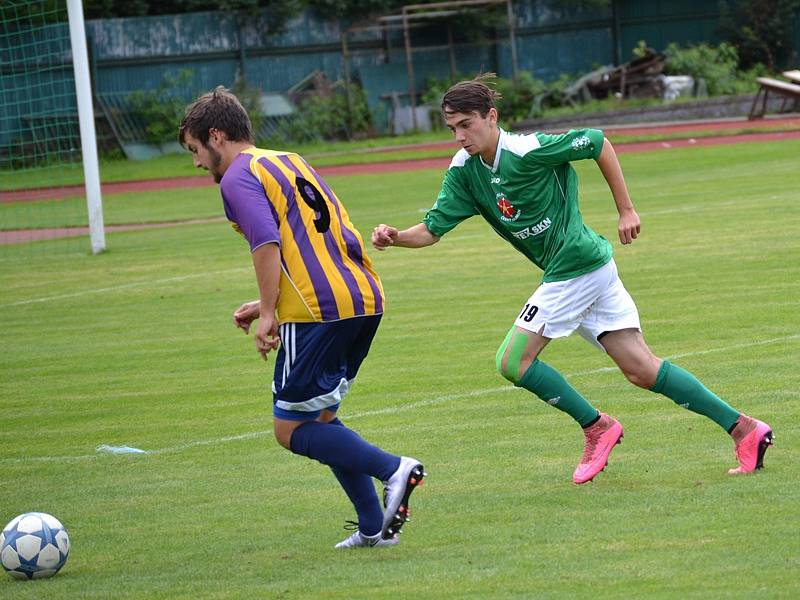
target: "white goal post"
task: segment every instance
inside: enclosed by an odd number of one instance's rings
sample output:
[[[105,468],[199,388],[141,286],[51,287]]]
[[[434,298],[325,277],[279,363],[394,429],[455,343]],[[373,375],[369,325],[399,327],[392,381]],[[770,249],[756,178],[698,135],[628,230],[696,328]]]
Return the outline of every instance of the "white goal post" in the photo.
[[[106,247],[96,138],[94,114],[86,39],[82,0],[67,0],[67,4],[78,110],[84,176],[92,253],[97,254],[104,251]]]

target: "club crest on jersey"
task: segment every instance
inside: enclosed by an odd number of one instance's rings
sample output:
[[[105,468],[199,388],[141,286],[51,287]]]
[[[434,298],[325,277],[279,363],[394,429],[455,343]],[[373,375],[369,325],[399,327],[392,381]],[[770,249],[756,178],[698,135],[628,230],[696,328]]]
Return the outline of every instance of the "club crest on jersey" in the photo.
[[[591,145],[591,141],[586,135],[575,138],[571,143],[572,150],[578,151],[588,147]]]
[[[517,220],[521,216],[521,211],[515,208],[507,198],[502,194],[497,194],[497,206],[501,213],[500,220],[507,222],[512,222]]]

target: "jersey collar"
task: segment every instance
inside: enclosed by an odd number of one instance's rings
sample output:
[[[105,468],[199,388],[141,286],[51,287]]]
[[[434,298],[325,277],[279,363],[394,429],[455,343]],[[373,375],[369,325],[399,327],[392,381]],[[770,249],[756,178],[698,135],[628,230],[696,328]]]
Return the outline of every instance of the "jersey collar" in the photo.
[[[487,165],[483,159],[479,154],[478,157],[480,162],[485,168],[489,169],[494,173],[496,172],[499,165],[500,156],[502,149],[505,145],[504,143],[507,132],[501,128],[499,128],[500,134],[498,137],[498,141],[493,164],[492,166]]]

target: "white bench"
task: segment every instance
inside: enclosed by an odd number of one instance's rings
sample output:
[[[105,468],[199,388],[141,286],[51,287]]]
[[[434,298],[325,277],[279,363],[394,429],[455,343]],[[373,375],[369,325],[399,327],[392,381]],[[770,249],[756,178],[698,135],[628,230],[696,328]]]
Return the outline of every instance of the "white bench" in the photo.
[[[790,71],[785,71],[781,74],[792,82],[800,84],[800,70],[788,70]]]
[[[783,102],[781,106],[780,112],[784,112],[789,102],[793,102],[796,106],[800,100],[800,85],[775,79],[763,77],[758,77],[756,80],[759,85],[759,89],[754,99],[748,118],[751,119],[762,118],[766,111],[768,96],[770,92],[783,97]],[[790,73],[794,76],[794,71],[789,71],[783,74]],[[800,71],[797,71],[798,79],[800,79]],[[761,102],[759,108],[759,99]]]

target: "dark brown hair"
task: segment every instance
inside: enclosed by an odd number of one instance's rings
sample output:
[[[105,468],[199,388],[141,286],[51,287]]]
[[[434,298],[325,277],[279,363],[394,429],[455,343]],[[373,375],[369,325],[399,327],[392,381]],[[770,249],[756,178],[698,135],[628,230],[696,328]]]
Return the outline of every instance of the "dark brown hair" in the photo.
[[[443,97],[441,107],[443,112],[466,113],[478,112],[481,117],[485,117],[491,108],[496,108],[495,101],[502,98],[501,94],[487,85],[487,83],[494,84],[496,73],[484,73],[477,75],[473,80],[462,81],[450,87]]]
[[[185,145],[185,137],[187,132],[205,146],[208,142],[210,129],[216,129],[224,133],[229,141],[236,142],[254,142],[252,125],[246,111],[235,95],[223,86],[217,86],[214,90],[202,95],[195,101],[187,107],[179,128],[178,139],[181,145]]]

